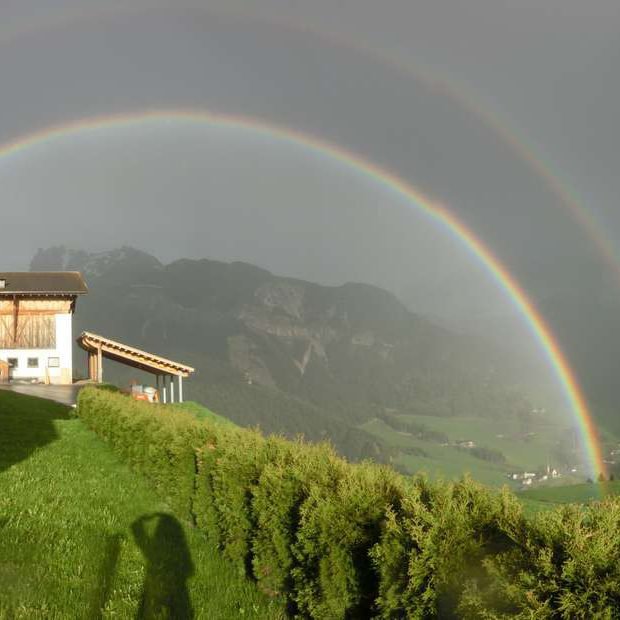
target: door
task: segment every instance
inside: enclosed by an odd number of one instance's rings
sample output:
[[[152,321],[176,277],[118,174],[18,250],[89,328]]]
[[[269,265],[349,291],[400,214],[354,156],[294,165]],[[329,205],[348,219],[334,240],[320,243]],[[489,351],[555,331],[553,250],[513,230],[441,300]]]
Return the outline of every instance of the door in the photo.
[[[8,362],[1,360],[0,361],[0,383],[8,383],[9,381],[9,366]]]

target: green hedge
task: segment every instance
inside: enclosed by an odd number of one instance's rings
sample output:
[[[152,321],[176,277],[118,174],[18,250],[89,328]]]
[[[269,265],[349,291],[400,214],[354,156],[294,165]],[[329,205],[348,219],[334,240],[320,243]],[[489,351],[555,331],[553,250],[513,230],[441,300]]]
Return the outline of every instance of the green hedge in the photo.
[[[214,440],[215,434],[210,426],[196,423],[195,419],[190,413],[175,411],[173,416],[165,406],[150,406],[120,394],[88,387],[80,392],[78,406],[78,415],[86,424],[111,445],[129,465],[147,478],[175,512],[185,519],[193,518],[192,504],[194,499],[196,478],[195,448]]]
[[[351,465],[336,455],[330,446],[294,442],[206,420],[201,421],[180,408],[150,405],[91,387],[80,392],[78,415],[135,469],[143,474],[179,515],[194,522],[221,550],[270,595],[286,598],[292,615],[322,619],[357,618],[620,618],[620,501],[612,499],[587,507],[570,507],[525,519],[519,501],[508,492],[493,492],[466,478],[456,483],[431,483],[423,477],[406,478],[385,467],[372,464]]]

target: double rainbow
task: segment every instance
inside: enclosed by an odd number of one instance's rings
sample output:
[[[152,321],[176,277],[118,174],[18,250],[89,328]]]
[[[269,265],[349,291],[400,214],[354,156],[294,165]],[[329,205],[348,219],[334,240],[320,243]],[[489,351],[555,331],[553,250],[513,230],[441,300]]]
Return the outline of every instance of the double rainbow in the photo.
[[[192,20],[218,18],[234,23],[243,22],[270,27],[276,31],[298,35],[311,35],[319,45],[331,47],[336,51],[346,50],[366,58],[370,62],[378,63],[382,68],[396,72],[400,78],[417,81],[451,101],[480,122],[488,129],[543,182],[547,189],[580,226],[620,285],[620,257],[604,225],[597,221],[593,209],[586,209],[564,180],[560,179],[536,153],[536,149],[527,144],[488,103],[477,98],[466,85],[452,78],[448,79],[411,60],[404,61],[389,52],[313,27],[306,23],[296,21],[280,16],[267,18],[246,5],[228,7],[223,11],[183,2],[173,5],[155,0],[147,3],[136,2],[119,4],[115,3],[84,7],[76,6],[63,10],[55,9],[36,18],[31,15],[25,20],[5,23],[0,31],[0,45],[9,45],[31,36],[36,37],[42,33],[82,27],[87,24],[98,24],[156,13],[191,16]]]
[[[403,179],[362,156],[337,145],[287,127],[271,124],[256,118],[219,114],[204,110],[184,109],[167,110],[149,110],[126,114],[88,118],[45,128],[0,145],[0,165],[9,158],[36,146],[51,143],[68,137],[106,129],[119,129],[140,126],[157,126],[163,123],[187,123],[250,131],[261,136],[307,149],[332,161],[340,163],[359,174],[363,175],[394,194],[404,198],[412,205],[440,224],[463,243],[484,266],[489,274],[506,294],[520,313],[544,352],[558,379],[581,435],[591,476],[606,470],[597,434],[586,400],[566,357],[548,325],[520,285],[506,268],[470,229],[445,207],[432,200]]]

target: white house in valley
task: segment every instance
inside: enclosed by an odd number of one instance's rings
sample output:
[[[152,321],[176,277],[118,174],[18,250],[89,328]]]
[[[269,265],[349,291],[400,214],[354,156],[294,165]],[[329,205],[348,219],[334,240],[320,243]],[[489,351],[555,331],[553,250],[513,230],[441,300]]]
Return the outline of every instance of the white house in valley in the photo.
[[[71,384],[73,376],[73,345],[72,322],[78,296],[86,294],[88,290],[80,272],[0,272],[0,381],[32,381],[55,384]]]

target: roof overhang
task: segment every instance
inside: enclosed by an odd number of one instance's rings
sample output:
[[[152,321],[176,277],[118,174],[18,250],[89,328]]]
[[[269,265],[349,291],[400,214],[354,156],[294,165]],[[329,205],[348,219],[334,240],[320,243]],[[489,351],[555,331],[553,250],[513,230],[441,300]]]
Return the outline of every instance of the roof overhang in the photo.
[[[76,296],[87,294],[80,292],[44,292],[22,291],[10,291],[0,290],[0,299],[12,299],[16,297],[43,298],[62,298],[66,299],[70,298],[72,299],[78,297]]]
[[[77,340],[78,345],[87,352],[94,353],[101,351],[102,356],[134,368],[158,375],[173,375],[187,377],[195,372],[194,368],[186,365],[118,342],[90,332],[83,332]]]
[[[66,271],[64,272],[0,272],[0,297],[25,297],[74,297],[88,293],[88,289],[80,272]]]

